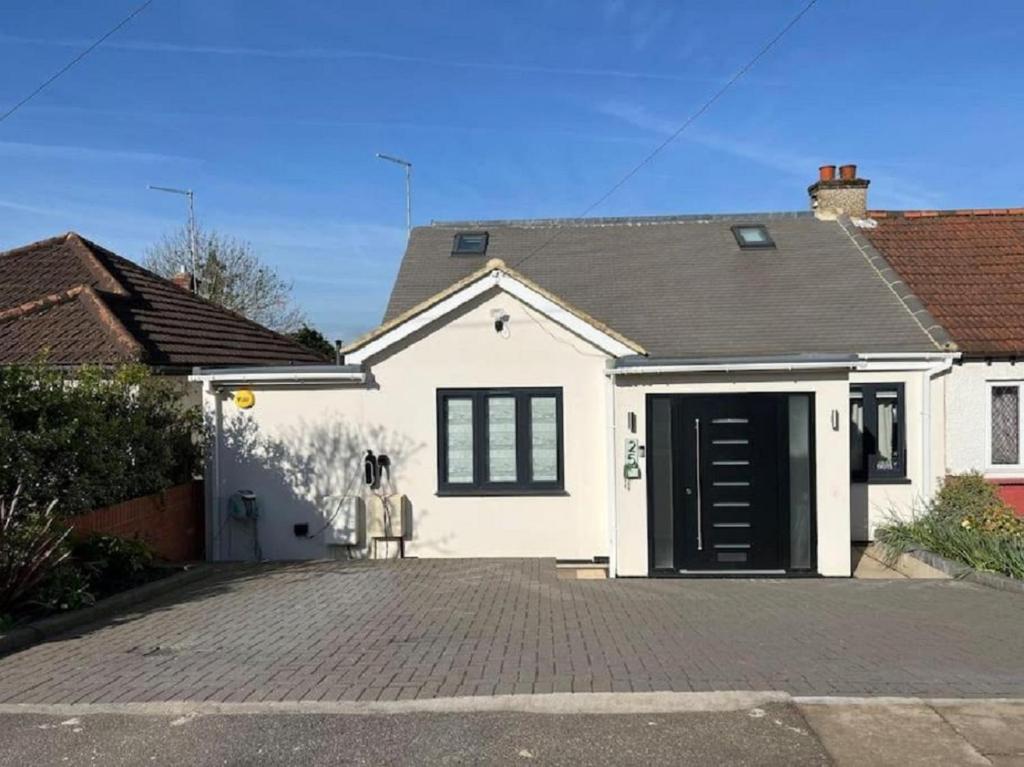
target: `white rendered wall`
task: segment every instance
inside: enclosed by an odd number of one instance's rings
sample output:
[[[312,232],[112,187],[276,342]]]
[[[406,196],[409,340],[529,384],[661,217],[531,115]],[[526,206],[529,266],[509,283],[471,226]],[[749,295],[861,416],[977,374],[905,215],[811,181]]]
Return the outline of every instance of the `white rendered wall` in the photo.
[[[1018,382],[1024,381],[1024,364],[995,361],[991,363],[969,361],[953,367],[949,376],[946,406],[947,436],[947,468],[949,473],[961,473],[971,471],[980,471],[993,478],[1021,478],[1024,474],[1018,469],[992,467],[989,463],[989,383],[1001,381]]]
[[[427,329],[369,364],[372,379],[368,385],[289,388],[254,386],[256,405],[246,412],[234,407],[228,391],[221,398],[224,429],[218,445],[219,473],[212,503],[221,515],[230,495],[241,487],[255,491],[261,502],[260,538],[265,557],[272,559],[301,559],[327,556],[324,543],[294,536],[293,524],[308,523],[312,533],[320,529],[330,506],[322,500],[326,495],[363,493],[359,478],[365,449],[388,454],[393,462],[394,491],[408,495],[413,522],[407,555],[423,557],[550,557],[582,559],[608,555],[606,468],[605,354],[504,293],[493,291],[438,326]],[[551,496],[443,497],[437,496],[437,428],[436,391],[441,388],[512,387],[562,387],[564,420],[564,494]],[[218,557],[245,558],[252,554],[248,533],[240,523],[213,519],[210,523],[224,528]],[[495,332],[492,312],[499,309],[510,316],[507,339]]]

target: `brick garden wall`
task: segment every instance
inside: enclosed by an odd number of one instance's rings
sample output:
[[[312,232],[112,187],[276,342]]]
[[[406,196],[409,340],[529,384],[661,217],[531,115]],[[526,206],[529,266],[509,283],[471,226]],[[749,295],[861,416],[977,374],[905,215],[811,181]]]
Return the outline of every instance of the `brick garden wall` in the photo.
[[[72,517],[68,521],[76,534],[100,533],[143,540],[151,546],[160,558],[173,562],[202,560],[204,556],[204,497],[202,481],[195,481],[168,488],[158,493],[134,499]]]
[[[997,480],[996,483],[999,487],[999,493],[1003,500],[1014,507],[1017,515],[1024,517],[1024,480]]]

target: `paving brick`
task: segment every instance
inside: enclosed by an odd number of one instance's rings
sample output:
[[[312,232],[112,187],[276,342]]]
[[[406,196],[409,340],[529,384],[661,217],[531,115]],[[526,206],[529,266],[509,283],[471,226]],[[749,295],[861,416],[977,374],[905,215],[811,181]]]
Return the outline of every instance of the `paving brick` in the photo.
[[[328,562],[240,567],[136,609],[130,620],[114,619],[0,659],[0,701],[21,703],[142,701],[377,700],[564,691],[774,689],[809,695],[892,695],[1018,697],[1024,695],[1019,596],[956,581],[750,580],[559,581],[550,560],[410,560],[394,562]]]

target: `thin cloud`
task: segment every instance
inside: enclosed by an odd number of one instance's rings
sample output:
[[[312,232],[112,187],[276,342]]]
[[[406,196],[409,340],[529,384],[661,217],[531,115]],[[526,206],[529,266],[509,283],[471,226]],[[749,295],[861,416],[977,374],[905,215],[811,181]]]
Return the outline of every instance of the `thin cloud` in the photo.
[[[682,137],[684,141],[746,160],[802,181],[808,180],[821,162],[821,156],[802,153],[785,147],[735,139],[712,132],[694,130]],[[878,194],[888,205],[905,208],[932,208],[940,202],[942,196],[922,186],[908,181],[898,174],[887,171],[888,165],[882,161],[873,162],[866,157],[862,164],[878,168],[872,174]],[[677,122],[652,112],[641,105],[613,101],[598,105],[597,111],[646,132],[659,136],[672,135],[678,126]]]
[[[576,77],[595,77],[682,82],[718,82],[720,78],[630,70],[578,67],[561,67],[503,62],[463,61],[366,50],[333,48],[328,49],[311,47],[279,49],[262,47],[182,44],[147,41],[106,42],[103,49],[140,52],[180,54],[200,54],[294,60],[347,60],[360,59],[409,64],[527,74],[560,75]],[[11,44],[44,45],[77,48],[83,45],[83,40],[60,40],[4,35],[0,35],[0,41]]]
[[[66,159],[70,160],[140,162],[144,163],[163,162],[198,162],[197,158],[191,158],[146,151],[118,150],[71,145],[39,144],[40,143],[0,141],[0,156],[9,157]]]

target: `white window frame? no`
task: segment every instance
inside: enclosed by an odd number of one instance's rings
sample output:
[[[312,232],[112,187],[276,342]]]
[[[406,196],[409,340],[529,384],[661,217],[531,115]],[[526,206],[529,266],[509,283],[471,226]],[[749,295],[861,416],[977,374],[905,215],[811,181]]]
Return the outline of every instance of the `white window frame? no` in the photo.
[[[1024,463],[1021,462],[1024,457],[1024,402],[1021,398],[1024,394],[1024,379],[993,379],[986,381],[985,416],[985,456],[986,474],[1006,476],[1024,474]],[[993,388],[1017,387],[1018,391],[1018,463],[1014,464],[994,464],[992,458],[992,439],[993,435],[992,402],[993,390]]]

